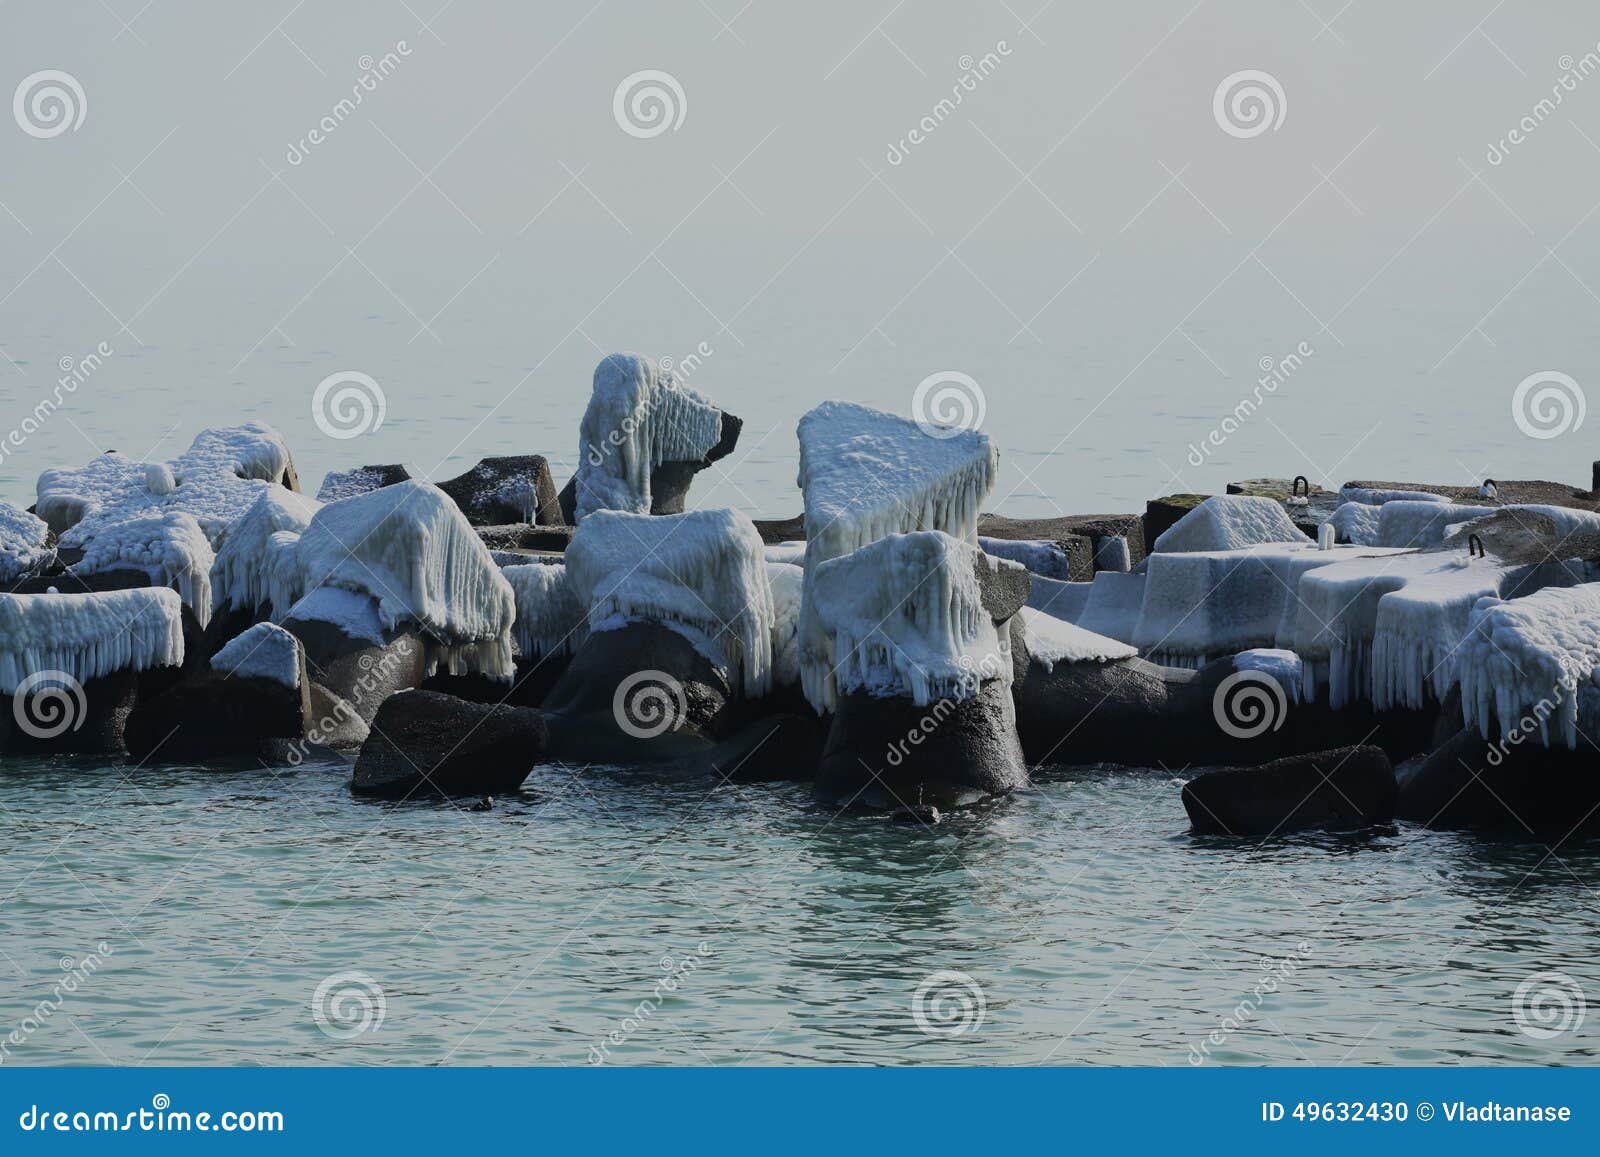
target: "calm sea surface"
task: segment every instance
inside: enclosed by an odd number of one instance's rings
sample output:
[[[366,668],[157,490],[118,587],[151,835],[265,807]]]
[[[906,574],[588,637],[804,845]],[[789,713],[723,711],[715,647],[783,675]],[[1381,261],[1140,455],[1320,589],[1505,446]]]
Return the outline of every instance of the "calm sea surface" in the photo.
[[[1591,993],[1600,991],[1595,893],[1600,847],[1497,843],[1403,826],[1360,835],[1226,842],[1188,836],[1176,776],[1166,771],[1044,769],[1029,792],[930,829],[816,810],[803,786],[668,785],[616,769],[537,767],[522,795],[479,813],[442,803],[379,805],[352,799],[345,768],[308,766],[297,772],[8,761],[0,772],[0,852],[7,892],[0,906],[0,1028],[22,1027],[6,1064],[589,1064],[600,1052],[616,1064],[1189,1064],[1204,1051],[1212,1063],[1593,1063],[1599,1050],[1593,1022],[1545,1039],[1521,1032],[1513,1010],[1518,986],[1537,972],[1560,972]],[[311,1011],[315,992],[331,976],[358,998],[342,1015],[379,1024],[355,1036],[329,1036]],[[99,966],[40,1021],[37,1015],[71,965],[95,953]]]

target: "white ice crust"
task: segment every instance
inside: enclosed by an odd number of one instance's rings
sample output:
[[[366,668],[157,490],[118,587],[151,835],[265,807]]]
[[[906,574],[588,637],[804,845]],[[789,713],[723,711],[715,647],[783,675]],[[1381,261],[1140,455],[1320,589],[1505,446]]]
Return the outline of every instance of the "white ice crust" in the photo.
[[[806,574],[799,632],[802,682],[807,699],[818,711],[831,710],[836,698],[832,633],[820,622],[824,609],[813,590],[817,570],[826,562],[849,554],[888,535],[937,530],[976,547],[979,508],[993,487],[998,469],[998,451],[986,434],[976,431],[924,427],[909,419],[848,402],[823,402],[801,418],[798,427],[800,454],[798,481],[805,499]]]
[[[211,572],[212,595],[218,610],[240,609],[252,611],[269,606],[279,615],[286,612],[297,596],[293,588],[296,581],[292,549],[323,503],[278,486],[264,489],[247,511],[222,533]]]
[[[729,508],[660,516],[599,510],[584,518],[566,551],[567,579],[579,604],[587,609],[590,631],[612,629],[630,622],[655,622],[683,634],[714,662],[729,669],[731,680],[752,698],[764,695],[772,686],[774,609],[761,537],[748,517]]]
[[[1059,663],[1104,662],[1134,657],[1138,654],[1137,649],[1126,643],[1100,635],[1024,605],[1020,611],[1029,655],[1049,672]]]
[[[646,515],[651,509],[651,471],[664,462],[700,461],[720,441],[722,414],[709,399],[676,378],[650,357],[636,354],[612,354],[601,361],[594,371],[592,395],[580,426],[579,464],[575,484],[575,508],[579,523],[593,512],[605,509]]]
[[[839,693],[863,691],[875,697],[908,697],[918,706],[944,699],[959,701],[975,697],[984,681],[997,679],[1009,686],[1012,672],[1008,638],[998,631],[983,604],[975,565],[994,565],[977,547],[942,532],[924,531],[883,537],[847,555],[817,564],[809,576],[809,593],[820,626],[831,635],[831,653],[835,658],[834,681]]]
[[[0,693],[12,694],[29,675],[49,671],[63,672],[80,683],[120,671],[137,671],[180,664],[184,657],[181,598],[175,591],[160,586],[116,591],[75,594],[0,595]]]
[[[1499,739],[1521,728],[1525,719],[1529,730],[1536,729],[1546,747],[1556,738],[1569,749],[1577,748],[1581,700],[1593,697],[1600,666],[1600,584],[1589,583],[1568,588],[1549,588],[1508,602],[1484,598],[1473,609],[1461,653],[1460,673],[1463,708],[1468,722],[1487,738]],[[1554,738],[1549,726],[1555,720]]]
[[[301,647],[297,638],[285,629],[270,623],[257,623],[236,636],[222,647],[210,660],[211,670],[233,676],[266,679],[293,689],[300,687]]]
[[[46,564],[53,553],[46,545],[49,528],[43,520],[26,511],[0,501],[0,583],[8,584]]]
[[[503,568],[502,574],[510,584],[515,595],[516,617],[514,632],[521,656],[526,659],[538,659],[572,653],[586,635],[586,607],[575,595],[565,563],[525,563]]]
[[[1232,495],[1210,497],[1191,510],[1158,537],[1152,547],[1152,553],[1165,553],[1232,550],[1265,543],[1306,541],[1306,537],[1296,526],[1279,501],[1267,497]]]

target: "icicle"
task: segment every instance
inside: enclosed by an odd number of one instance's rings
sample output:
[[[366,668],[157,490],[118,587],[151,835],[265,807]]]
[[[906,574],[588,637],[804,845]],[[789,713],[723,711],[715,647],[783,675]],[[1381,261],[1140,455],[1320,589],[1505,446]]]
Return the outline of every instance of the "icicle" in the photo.
[[[12,694],[29,675],[49,671],[62,671],[80,683],[120,671],[137,671],[183,663],[184,649],[180,595],[168,588],[152,587],[78,594],[0,595],[0,693]]]
[[[572,653],[586,636],[585,609],[574,593],[566,565],[562,563],[533,563],[506,567],[501,571],[514,590],[516,609],[515,636],[522,658],[535,659]]]

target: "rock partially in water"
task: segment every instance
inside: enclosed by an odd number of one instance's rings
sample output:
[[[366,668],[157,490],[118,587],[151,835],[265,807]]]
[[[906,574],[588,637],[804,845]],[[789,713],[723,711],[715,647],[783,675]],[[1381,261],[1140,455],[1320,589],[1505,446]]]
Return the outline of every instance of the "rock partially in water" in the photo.
[[[1185,785],[1181,796],[1194,832],[1206,834],[1266,836],[1305,830],[1351,830],[1393,820],[1398,792],[1393,766],[1381,748],[1357,745],[1313,754],[1291,756],[1253,767],[1221,769],[1203,773]]]
[[[1523,837],[1592,833],[1600,829],[1600,778],[1595,772],[1600,750],[1580,736],[1578,750],[1543,747],[1535,736],[1516,743],[1486,739],[1473,728],[1464,728],[1402,774],[1396,816],[1434,829],[1479,829]]]
[[[532,709],[472,703],[439,693],[417,690],[391,696],[380,709],[367,742],[362,746],[351,787],[356,794],[390,798],[407,798],[419,795],[476,796],[514,794],[546,751],[547,730],[543,713]]]

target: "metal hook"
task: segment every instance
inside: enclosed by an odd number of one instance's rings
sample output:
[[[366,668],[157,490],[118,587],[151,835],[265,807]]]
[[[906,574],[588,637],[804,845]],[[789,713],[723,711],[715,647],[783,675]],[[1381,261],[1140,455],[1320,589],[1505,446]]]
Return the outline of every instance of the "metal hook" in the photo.
[[[1291,485],[1291,497],[1302,495],[1300,488],[1303,483],[1304,488],[1303,496],[1309,498],[1310,490],[1310,486],[1308,478],[1303,475],[1295,477]]]
[[[1486,557],[1486,553],[1483,542],[1480,536],[1474,533],[1468,535],[1468,551],[1469,557]]]

